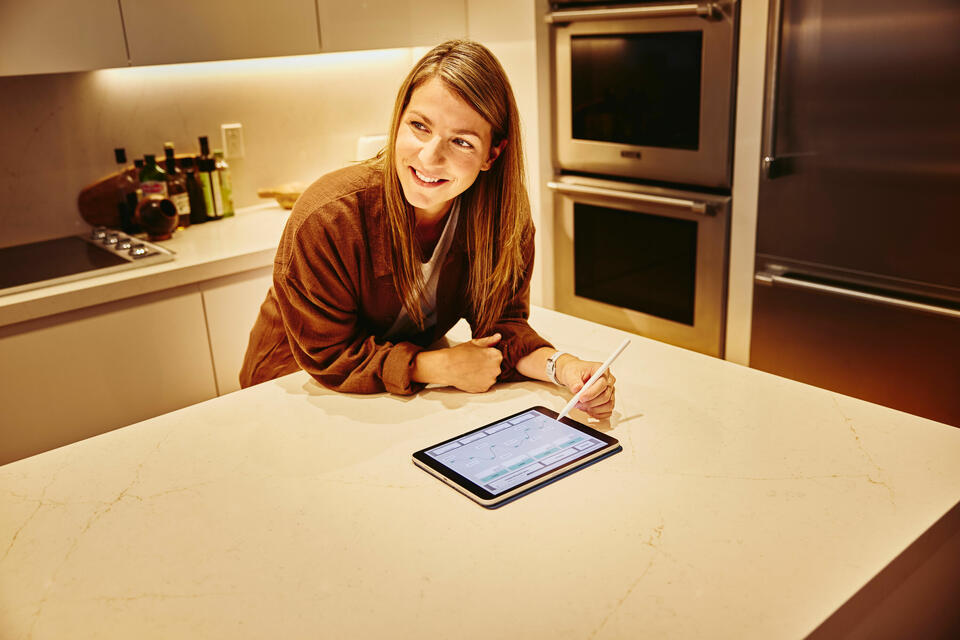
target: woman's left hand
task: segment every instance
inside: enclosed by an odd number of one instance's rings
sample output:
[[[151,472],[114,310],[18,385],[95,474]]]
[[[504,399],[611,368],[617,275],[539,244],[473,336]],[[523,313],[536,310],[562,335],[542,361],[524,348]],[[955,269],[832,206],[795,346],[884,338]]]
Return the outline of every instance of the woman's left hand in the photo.
[[[615,386],[616,379],[609,368],[584,394],[574,407],[594,418],[603,420],[611,416],[615,403]],[[566,353],[559,360],[557,364],[557,378],[572,394],[576,394],[595,372],[601,367],[602,363],[596,362],[584,361]]]

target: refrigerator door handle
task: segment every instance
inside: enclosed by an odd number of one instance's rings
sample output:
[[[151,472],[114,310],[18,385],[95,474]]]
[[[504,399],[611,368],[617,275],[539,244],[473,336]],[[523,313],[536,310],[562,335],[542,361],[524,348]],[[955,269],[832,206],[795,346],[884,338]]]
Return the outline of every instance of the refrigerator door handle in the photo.
[[[775,171],[776,157],[776,115],[778,95],[778,77],[780,65],[780,46],[782,27],[782,9],[783,0],[772,0],[770,7],[771,13],[768,26],[767,59],[763,131],[762,169],[766,179],[772,179],[778,177]]]
[[[715,212],[708,203],[670,197],[616,190],[594,186],[574,184],[554,181],[550,181],[546,183],[549,188],[558,192],[573,195],[580,194],[598,196],[614,200],[633,201],[649,204],[654,204],[684,209],[696,214],[705,215],[714,215]]]
[[[763,271],[755,274],[755,283],[767,286],[783,286],[861,300],[875,303],[887,306],[960,319],[960,310],[949,307],[913,301],[888,295],[884,295],[818,282],[814,282],[786,275],[773,271]]]

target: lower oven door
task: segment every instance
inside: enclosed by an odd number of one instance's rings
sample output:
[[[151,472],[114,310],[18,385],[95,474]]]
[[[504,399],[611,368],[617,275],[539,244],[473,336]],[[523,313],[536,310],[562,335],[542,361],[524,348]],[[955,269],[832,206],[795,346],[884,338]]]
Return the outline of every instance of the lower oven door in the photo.
[[[565,175],[547,185],[556,192],[555,255],[555,297],[557,310],[720,358],[723,352],[730,197],[712,195]]]

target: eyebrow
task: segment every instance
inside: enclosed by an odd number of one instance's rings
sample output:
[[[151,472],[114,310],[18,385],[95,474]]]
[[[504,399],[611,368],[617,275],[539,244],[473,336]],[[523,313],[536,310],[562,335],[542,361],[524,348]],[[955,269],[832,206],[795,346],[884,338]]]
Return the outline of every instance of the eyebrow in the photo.
[[[461,129],[453,131],[453,133],[459,135],[471,135],[479,139],[482,137],[476,132],[472,130],[468,129]],[[416,115],[421,119],[429,126],[433,126],[432,121],[424,114],[420,112],[411,109],[409,113]]]

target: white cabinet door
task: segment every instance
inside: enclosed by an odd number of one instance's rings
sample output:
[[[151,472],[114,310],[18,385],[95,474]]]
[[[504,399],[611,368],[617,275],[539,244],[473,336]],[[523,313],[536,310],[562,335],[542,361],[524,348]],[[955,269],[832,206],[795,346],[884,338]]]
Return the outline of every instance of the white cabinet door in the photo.
[[[319,18],[321,46],[323,51],[338,51],[420,46],[432,46],[450,38],[463,38],[467,35],[466,0],[454,0],[426,3],[409,0],[357,0],[350,2],[339,0],[316,0]]]
[[[161,2],[142,0],[120,0],[132,65],[144,65],[319,53],[316,9],[313,0],[274,0],[270,2],[255,0],[165,0]]]
[[[127,66],[128,62],[119,7],[116,0],[1,0],[0,5],[0,75],[19,75],[79,71],[103,68]]]
[[[195,285],[137,297],[0,328],[0,464],[45,451],[211,398],[216,395],[201,294]]]
[[[250,331],[258,315],[261,306],[272,283],[272,267],[264,267],[235,275],[214,280],[201,284],[203,294],[211,352],[214,364],[218,393],[223,395],[239,389],[238,377],[248,342]]]

